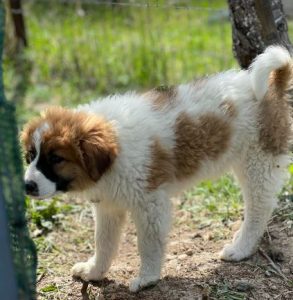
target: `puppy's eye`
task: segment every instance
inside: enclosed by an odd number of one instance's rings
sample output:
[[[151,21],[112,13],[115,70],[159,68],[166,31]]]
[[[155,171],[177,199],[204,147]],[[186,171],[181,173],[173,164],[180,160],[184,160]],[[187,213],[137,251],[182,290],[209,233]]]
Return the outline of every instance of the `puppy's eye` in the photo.
[[[35,149],[31,149],[26,153],[25,157],[26,163],[29,164],[34,160],[36,156],[36,152]]]
[[[49,157],[49,159],[50,163],[54,164],[58,164],[62,162],[63,160],[64,162],[64,158],[60,156],[55,154],[51,154]]]

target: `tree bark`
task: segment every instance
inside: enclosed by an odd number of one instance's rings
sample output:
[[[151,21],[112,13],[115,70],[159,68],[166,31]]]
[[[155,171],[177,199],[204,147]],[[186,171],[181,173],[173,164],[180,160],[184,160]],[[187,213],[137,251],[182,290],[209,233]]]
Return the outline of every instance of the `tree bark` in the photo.
[[[228,0],[232,25],[233,49],[234,54],[237,59],[240,66],[245,69],[250,65],[252,61],[258,54],[262,53],[267,46],[274,44],[279,44],[284,46],[293,54],[293,48],[288,36],[288,28],[281,0]]]
[[[22,9],[21,0],[10,0],[10,9],[13,21],[15,33],[16,41],[17,39],[17,44],[18,48],[24,46],[28,46],[28,44],[26,34],[25,26]]]

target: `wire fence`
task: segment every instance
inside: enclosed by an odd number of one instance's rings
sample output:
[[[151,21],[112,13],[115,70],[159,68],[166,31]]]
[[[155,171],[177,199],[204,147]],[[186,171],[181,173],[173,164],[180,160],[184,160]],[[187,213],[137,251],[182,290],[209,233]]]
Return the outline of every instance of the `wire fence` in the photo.
[[[17,138],[17,125],[15,117],[15,110],[14,106],[6,101],[2,81],[3,72],[1,63],[0,68],[0,171],[0,242],[1,240],[0,253],[1,260],[0,267],[0,299],[17,299],[30,300],[35,299],[36,270],[37,260],[35,247],[29,235],[25,215],[25,208],[23,188],[22,169],[22,163]],[[2,57],[4,34],[4,22],[5,16],[2,4],[0,4],[0,57]]]

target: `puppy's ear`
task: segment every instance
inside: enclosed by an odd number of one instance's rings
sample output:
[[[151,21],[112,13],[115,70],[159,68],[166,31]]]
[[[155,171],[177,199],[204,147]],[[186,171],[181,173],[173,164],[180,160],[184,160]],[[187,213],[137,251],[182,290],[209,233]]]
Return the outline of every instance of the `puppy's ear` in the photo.
[[[93,181],[97,181],[112,165],[117,155],[118,151],[118,147],[114,133],[112,127],[108,124],[104,124],[100,122],[95,124],[95,126],[91,128],[88,128],[86,132],[84,132],[83,138],[79,141],[79,145],[81,152],[82,156],[83,164],[88,174]]]

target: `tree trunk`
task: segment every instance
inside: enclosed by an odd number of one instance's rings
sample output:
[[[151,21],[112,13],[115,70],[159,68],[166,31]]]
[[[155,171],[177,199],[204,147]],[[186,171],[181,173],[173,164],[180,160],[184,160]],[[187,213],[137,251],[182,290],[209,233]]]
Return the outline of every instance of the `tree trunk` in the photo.
[[[28,45],[26,35],[25,25],[23,15],[21,3],[21,0],[10,0],[10,9],[14,26],[16,41],[17,39],[17,46],[18,48],[24,46],[26,47]]]
[[[246,69],[257,55],[263,52],[266,47],[273,44],[279,44],[285,46],[293,54],[293,48],[288,36],[288,28],[281,0],[228,0],[232,25],[233,45],[233,52],[241,67]]]

